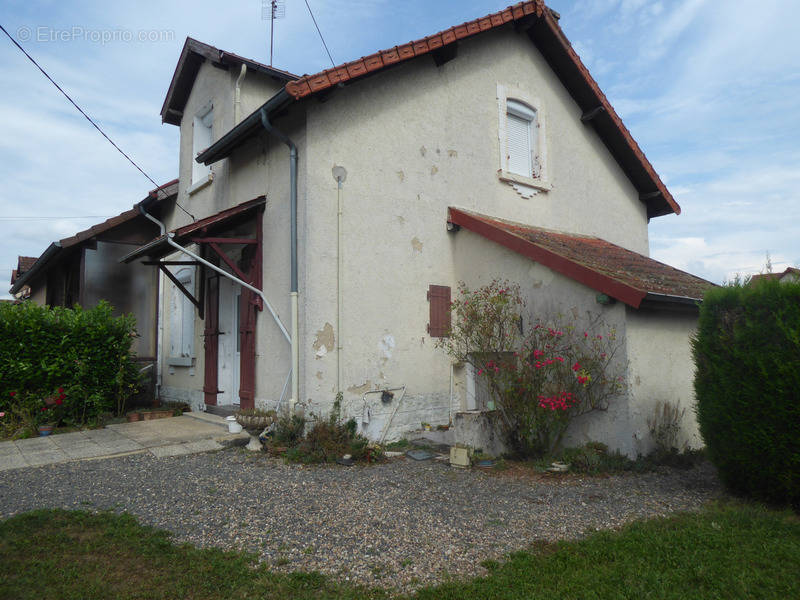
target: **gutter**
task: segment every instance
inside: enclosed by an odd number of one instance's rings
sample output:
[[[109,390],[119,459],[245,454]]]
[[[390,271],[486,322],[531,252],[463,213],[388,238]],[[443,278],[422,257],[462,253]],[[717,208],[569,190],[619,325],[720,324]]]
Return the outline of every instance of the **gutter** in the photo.
[[[229,156],[242,141],[260,131],[263,127],[261,115],[264,110],[270,117],[296,100],[283,88],[255,111],[249,115],[208,148],[195,157],[197,162],[209,165]]]
[[[702,298],[694,298],[686,296],[677,296],[652,292],[648,292],[643,300],[644,301],[650,301],[661,304],[665,303],[692,306],[699,306],[702,302]]]
[[[52,258],[62,250],[62,246],[60,242],[53,242],[41,255],[30,269],[17,278],[15,282],[8,292],[13,295],[20,291],[26,285],[28,281],[35,277],[45,266]]]

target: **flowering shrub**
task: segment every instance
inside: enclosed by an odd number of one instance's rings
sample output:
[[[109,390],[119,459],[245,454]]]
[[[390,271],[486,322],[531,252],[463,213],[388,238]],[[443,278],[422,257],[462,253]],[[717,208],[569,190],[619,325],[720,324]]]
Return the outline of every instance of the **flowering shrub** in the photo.
[[[485,377],[500,414],[506,440],[511,451],[520,456],[541,456],[551,453],[560,442],[571,421],[578,416],[592,411],[606,410],[610,401],[624,388],[624,382],[616,355],[619,346],[615,332],[596,319],[584,329],[570,323],[562,323],[556,318],[533,320],[529,332],[523,336],[521,324],[524,306],[518,285],[495,281],[474,291],[459,285],[460,295],[451,305],[453,327],[450,337],[441,339],[440,346],[456,359],[474,365],[478,377]]]

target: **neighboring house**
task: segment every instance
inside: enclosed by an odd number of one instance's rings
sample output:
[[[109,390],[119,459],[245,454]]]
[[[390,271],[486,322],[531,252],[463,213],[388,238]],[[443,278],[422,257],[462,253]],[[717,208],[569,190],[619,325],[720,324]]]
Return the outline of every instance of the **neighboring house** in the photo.
[[[19,256],[17,268],[12,270],[11,281],[12,287],[19,278],[21,278],[32,267],[37,260],[36,257]],[[30,287],[24,284],[14,295],[17,300],[21,300],[29,298],[31,293]]]
[[[355,416],[369,437],[392,439],[420,426],[481,420],[473,373],[454,364],[435,344],[447,329],[448,302],[459,280],[473,287],[501,277],[520,283],[532,311],[559,311],[579,321],[598,314],[618,329],[629,388],[609,411],[576,422],[571,441],[599,440],[630,455],[648,450],[647,420],[659,399],[691,406],[693,365],[689,345],[703,291],[713,284],[649,259],[648,221],[681,210],[564,36],[556,15],[538,1],[531,1],[320,73],[300,78],[187,39],[162,110],[162,120],[180,127],[180,174],[176,207],[163,212],[167,233],[124,257],[125,261],[161,259],[176,284],[165,288],[161,397],[189,402],[197,409],[218,405],[271,407],[299,402],[316,415],[327,415],[340,391],[346,416]],[[691,410],[686,411],[684,441],[700,445]],[[482,443],[462,427],[455,438]],[[384,389],[396,390],[392,399],[377,394]],[[237,284],[243,280],[261,293]]]
[[[800,269],[791,267],[787,267],[782,273],[765,273],[753,275],[750,279],[750,284],[763,280],[777,280],[782,283],[793,283],[800,282]]]
[[[127,211],[67,238],[52,243],[24,272],[12,281],[11,294],[16,294],[26,288],[30,288],[30,300],[41,305],[72,307],[75,303],[87,308],[94,306],[103,299],[113,305],[115,315],[132,313],[136,317],[138,335],[132,346],[140,362],[155,362],[157,350],[157,313],[159,297],[158,277],[152,272],[119,264],[119,257],[159,234],[159,227],[141,214],[140,206],[147,206],[152,213],[157,214],[162,206],[169,206],[177,191],[177,179],[150,192],[146,198]]]

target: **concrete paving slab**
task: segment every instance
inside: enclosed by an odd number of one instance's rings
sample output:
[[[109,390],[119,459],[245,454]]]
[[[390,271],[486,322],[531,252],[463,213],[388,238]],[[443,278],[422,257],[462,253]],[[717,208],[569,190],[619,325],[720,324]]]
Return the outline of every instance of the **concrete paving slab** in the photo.
[[[64,462],[71,460],[84,460],[104,458],[147,451],[157,457],[174,456],[218,450],[232,444],[250,439],[246,433],[229,434],[224,419],[218,416],[196,412],[195,416],[184,416],[148,421],[110,425],[103,429],[74,432],[16,441],[0,442],[0,470],[4,470]]]
[[[44,436],[46,437],[41,437],[18,440],[14,442],[19,450],[23,452],[52,451],[56,450],[58,448],[51,439],[51,436]]]
[[[56,451],[32,452],[27,452],[23,455],[26,462],[31,466],[36,466],[59,463],[68,461],[69,457],[62,451]]]
[[[6,442],[0,442],[0,457],[8,455],[11,455],[19,453],[19,450],[16,445],[15,441],[8,441]]]
[[[192,453],[186,444],[174,444],[166,446],[154,447],[149,449],[149,452],[158,458],[183,455]]]
[[[90,442],[82,444],[73,444],[61,449],[70,459],[76,459],[96,457],[107,455],[109,454],[108,449],[93,442]]]
[[[0,456],[0,471],[10,469],[28,466],[28,465],[19,449],[15,446],[13,442],[4,442],[3,452]]]
[[[62,434],[54,434],[48,437],[55,445],[62,448],[69,445],[82,442],[87,442],[91,441],[83,430],[82,431],[74,432]]]
[[[198,453],[223,449],[225,447],[216,441],[211,439],[185,443],[185,446],[193,453]]]

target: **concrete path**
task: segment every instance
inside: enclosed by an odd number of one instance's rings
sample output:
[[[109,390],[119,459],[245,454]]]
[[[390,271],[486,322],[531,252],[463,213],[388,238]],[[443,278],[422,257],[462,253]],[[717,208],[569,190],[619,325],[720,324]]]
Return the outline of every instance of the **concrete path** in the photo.
[[[0,471],[79,460],[105,458],[128,454],[149,453],[157,457],[173,456],[217,450],[229,445],[247,443],[249,437],[247,433],[229,434],[224,418],[204,413],[186,413],[179,417],[110,425],[103,429],[91,430],[4,442],[0,442]]]

